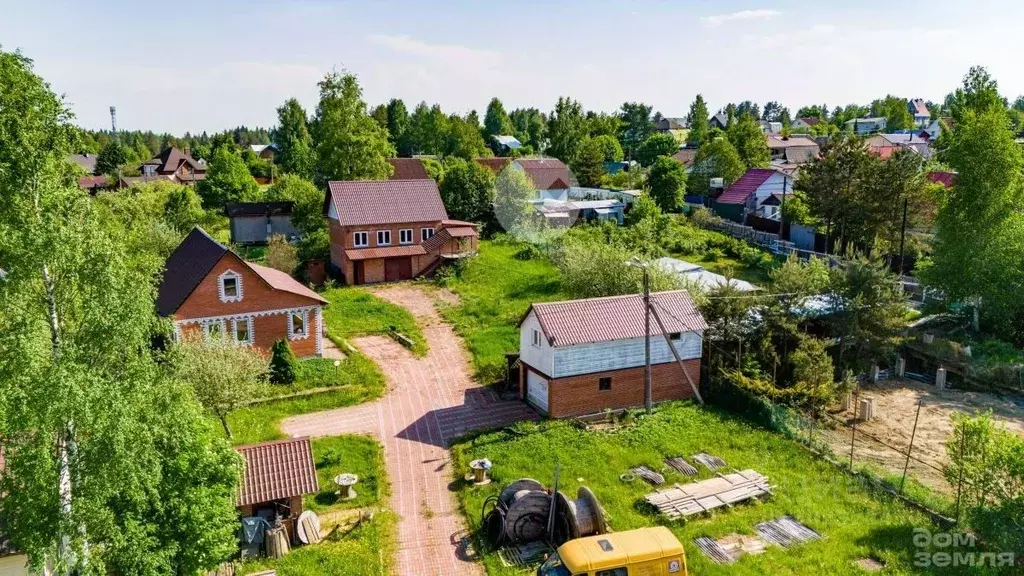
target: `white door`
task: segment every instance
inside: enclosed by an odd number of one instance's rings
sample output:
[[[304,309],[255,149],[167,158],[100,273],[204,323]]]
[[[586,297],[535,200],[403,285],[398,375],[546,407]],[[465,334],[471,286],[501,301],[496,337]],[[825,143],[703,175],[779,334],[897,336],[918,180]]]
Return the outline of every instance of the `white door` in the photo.
[[[545,414],[548,412],[548,382],[542,377],[531,370],[527,370],[527,399],[529,403],[533,405]]]

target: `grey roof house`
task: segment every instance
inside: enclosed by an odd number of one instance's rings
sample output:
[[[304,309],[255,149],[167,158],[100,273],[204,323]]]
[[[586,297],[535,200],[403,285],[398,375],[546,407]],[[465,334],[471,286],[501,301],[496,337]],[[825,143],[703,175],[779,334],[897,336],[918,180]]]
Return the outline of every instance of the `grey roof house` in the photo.
[[[291,219],[294,202],[257,202],[253,203],[226,203],[225,208],[225,215],[230,219],[230,243],[242,245],[266,244],[272,235],[280,235],[290,240],[298,237],[299,233],[292,223]]]

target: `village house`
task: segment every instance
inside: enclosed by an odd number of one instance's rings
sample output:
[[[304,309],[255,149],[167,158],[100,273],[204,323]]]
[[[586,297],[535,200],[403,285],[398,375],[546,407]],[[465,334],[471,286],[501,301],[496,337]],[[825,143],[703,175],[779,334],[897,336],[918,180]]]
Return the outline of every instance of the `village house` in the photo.
[[[695,148],[681,148],[674,154],[671,157],[683,165],[688,173],[690,172],[694,164],[698,150]]]
[[[931,113],[923,99],[917,98],[908,101],[908,109],[914,119],[915,125],[919,128],[924,128],[928,126],[931,120]]]
[[[192,157],[188,148],[182,151],[172,146],[164,150],[158,155],[143,163],[140,167],[140,179],[154,179],[159,176],[179,183],[190,184],[196,181],[205,179],[206,173],[206,165]],[[128,183],[134,183],[134,180],[127,179]]]
[[[320,490],[310,438],[302,437],[290,439],[236,447],[235,450],[244,460],[243,471],[236,502],[237,509],[242,518],[263,518],[271,527],[279,520],[286,527],[291,544],[296,542],[296,523],[303,511],[303,495],[314,494]]]
[[[709,123],[709,128],[716,128],[724,130],[728,127],[729,118],[727,113],[723,112],[719,112],[710,118]]]
[[[737,180],[714,201],[713,210],[718,216],[743,224],[748,214],[778,221],[781,217],[781,207],[786,198],[792,195],[794,180],[792,176],[774,169],[752,168]]]
[[[522,143],[515,137],[510,135],[494,135],[492,138],[492,150],[497,154],[507,154],[519,150],[523,147]]]
[[[250,145],[250,149],[262,160],[269,162],[274,162],[276,153],[279,151],[275,144],[256,144]]]
[[[172,319],[176,338],[195,336],[205,338],[222,337],[241,345],[251,346],[269,352],[276,340],[286,340],[297,357],[320,357],[323,351],[323,330],[322,307],[328,303],[325,299],[284,272],[245,261],[208,235],[204,230],[196,226],[168,258],[159,288],[156,304],[158,315]]]
[[[242,203],[229,202],[225,206],[225,215],[229,218],[230,232],[230,243],[241,245],[263,245],[268,243],[271,236],[279,235],[288,240],[295,240],[298,236],[298,231],[293,225],[291,220],[294,203],[289,201],[283,202],[264,202]]]
[[[821,123],[823,119],[816,117],[800,117],[792,121],[790,125],[791,130],[809,130],[813,127]]]
[[[817,142],[804,136],[797,135],[786,137],[773,134],[767,134],[766,139],[771,161],[783,161],[789,164],[803,164],[808,162],[819,154],[820,148]]]
[[[642,295],[629,295],[535,304],[530,307],[520,322],[520,397],[540,412],[554,418],[574,417],[644,405],[645,343],[644,323],[645,309]],[[685,368],[676,361],[663,334],[652,317],[650,334],[653,402],[692,398],[694,386],[699,388],[703,333],[707,325],[685,291],[651,293],[651,299]]]
[[[881,132],[885,130],[887,125],[887,120],[883,117],[869,117],[867,118],[860,118],[847,121],[845,125],[847,129],[860,136]]]
[[[758,120],[758,123],[763,133],[768,135],[781,134],[783,127],[781,122],[776,121]]]
[[[420,180],[348,181],[329,181],[324,204],[324,212],[329,224],[331,266],[349,284],[363,284],[410,279],[430,272],[444,262],[476,254],[478,234],[475,224],[449,219],[434,180]]]
[[[907,148],[922,156],[926,160],[930,159],[933,153],[927,133],[921,132],[876,134],[865,140],[869,150],[884,159],[890,157],[897,149]]]
[[[533,184],[538,193],[538,200],[550,199],[564,201],[568,200],[568,188],[577,185],[576,179],[569,167],[560,160],[552,157],[539,157],[537,158],[520,158],[513,161],[510,165],[513,169],[520,170],[526,174]]]
[[[509,157],[481,157],[473,159],[476,163],[489,169],[496,176],[510,164],[513,159]]]
[[[418,158],[392,158],[387,160],[391,164],[393,171],[390,180],[417,180],[430,179],[422,160]]]

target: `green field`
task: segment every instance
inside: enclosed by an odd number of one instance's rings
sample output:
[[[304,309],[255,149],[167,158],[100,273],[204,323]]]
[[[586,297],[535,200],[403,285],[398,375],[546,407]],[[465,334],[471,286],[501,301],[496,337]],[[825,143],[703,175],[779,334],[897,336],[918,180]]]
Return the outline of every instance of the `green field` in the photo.
[[[453,448],[454,470],[464,470],[473,458],[488,457],[494,464],[492,485],[480,488],[459,484],[457,494],[472,530],[479,528],[481,506],[486,497],[499,492],[503,484],[528,476],[551,485],[556,462],[561,463],[560,489],[573,496],[580,485],[590,486],[604,506],[613,529],[617,531],[664,523],[684,542],[692,574],[808,575],[861,573],[851,563],[863,557],[874,557],[886,563],[885,574],[931,573],[914,567],[913,529],[919,527],[938,530],[925,516],[902,505],[781,436],[721,412],[687,403],[661,405],[652,416],[638,416],[635,422],[613,431],[585,431],[568,421],[518,425],[516,433],[504,430],[462,441]],[[640,463],[659,471],[664,469],[663,457],[688,456],[705,451],[725,459],[729,469],[753,469],[767,476],[775,488],[774,496],[763,502],[741,504],[684,522],[665,522],[648,508],[642,497],[654,489],[640,479],[624,483],[619,476]],[[700,535],[718,538],[734,533],[753,534],[754,524],[788,514],[822,534],[825,539],[785,549],[771,547],[761,556],[745,556],[730,567],[711,563],[691,541]],[[484,562],[490,575],[528,574],[504,567],[493,552],[484,553]],[[684,483],[691,480],[670,470],[665,473],[668,483]],[[698,464],[701,479],[712,476]]]
[[[312,442],[312,446],[320,489],[318,493],[304,496],[304,507],[317,513],[379,505],[390,490],[384,466],[382,447],[373,437],[357,435],[346,435],[335,437],[316,438]],[[334,477],[342,473],[352,473],[358,476],[358,482],[355,487],[358,496],[351,500],[339,500],[338,495],[338,487],[333,481]]]
[[[404,308],[377,297],[360,288],[350,287],[339,287],[326,290],[321,295],[331,303],[324,310],[324,320],[328,333],[335,337],[346,338],[369,334],[386,334],[390,329],[394,329],[410,338],[416,343],[412,350],[418,356],[424,355],[428,349],[425,337],[413,316]]]
[[[480,241],[478,256],[469,262],[457,277],[447,279],[443,285],[457,294],[461,300],[458,305],[443,307],[440,313],[464,339],[471,354],[478,379],[488,385],[502,379],[505,361],[504,354],[519,351],[519,321],[532,302],[557,300],[565,297],[560,292],[559,274],[554,265],[544,258],[525,260],[516,259],[520,246]]]

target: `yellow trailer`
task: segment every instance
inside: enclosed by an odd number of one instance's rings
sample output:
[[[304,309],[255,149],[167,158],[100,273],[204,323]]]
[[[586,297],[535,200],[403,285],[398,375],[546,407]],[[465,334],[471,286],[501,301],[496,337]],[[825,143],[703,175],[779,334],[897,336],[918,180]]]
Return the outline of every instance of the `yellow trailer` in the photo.
[[[684,548],[677,538],[667,528],[659,526],[581,538],[567,542],[558,548],[537,571],[538,576],[683,576],[688,575]]]

